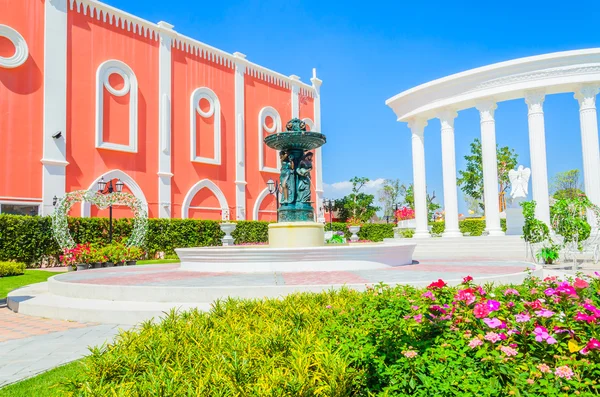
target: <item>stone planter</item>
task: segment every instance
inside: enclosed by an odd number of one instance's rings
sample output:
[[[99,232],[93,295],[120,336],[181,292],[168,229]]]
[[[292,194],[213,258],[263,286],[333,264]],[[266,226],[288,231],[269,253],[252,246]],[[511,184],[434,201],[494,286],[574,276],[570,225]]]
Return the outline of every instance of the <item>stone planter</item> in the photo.
[[[102,262],[102,267],[113,267],[114,265],[114,263],[112,262],[104,262],[103,264]]]
[[[236,228],[236,224],[227,222],[226,223],[222,223],[220,224],[220,228],[225,234],[225,235],[222,239],[222,245],[225,246],[233,246],[234,244],[234,240],[231,234]]]
[[[351,242],[355,242],[359,241],[359,238],[357,234],[360,230],[361,226],[349,226],[349,230],[351,234],[352,233],[350,240]]]
[[[126,260],[126,265],[129,266],[134,266],[138,263],[137,262],[136,260],[128,260],[127,262]]]
[[[89,268],[100,268],[102,267],[102,263],[100,262],[93,262],[89,264]]]
[[[77,269],[77,271],[86,270],[88,269],[88,264],[84,263],[80,263],[76,265]]]

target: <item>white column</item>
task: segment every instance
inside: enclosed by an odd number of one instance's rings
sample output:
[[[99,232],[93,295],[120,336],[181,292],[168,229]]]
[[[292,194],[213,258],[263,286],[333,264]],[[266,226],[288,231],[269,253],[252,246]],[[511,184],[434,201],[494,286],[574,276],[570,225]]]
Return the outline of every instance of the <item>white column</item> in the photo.
[[[442,160],[443,170],[444,205],[445,217],[445,230],[442,237],[462,237],[459,227],[458,212],[456,173],[455,143],[454,132],[454,120],[457,116],[457,112],[452,110],[444,110],[437,115],[440,120],[441,126]]]
[[[318,148],[316,151],[316,189],[315,189],[317,201],[316,205],[317,215],[317,222],[324,223],[325,221],[325,215],[323,207],[323,197],[324,193],[323,186],[322,148]],[[311,81],[314,91],[314,130],[321,133],[321,112],[320,89],[322,82],[318,77],[317,79],[316,69],[313,69],[313,76],[310,81]]]
[[[599,92],[598,86],[592,85],[587,85],[582,87],[579,91],[575,93],[575,98],[579,101],[580,109],[580,120],[583,158],[583,168],[585,192],[590,201],[596,205],[600,205],[600,160],[598,134],[598,123],[596,105],[596,96]]]
[[[497,154],[494,113],[497,106],[494,101],[489,100],[479,103],[476,107],[480,114],[481,139],[484,187],[484,198],[486,225],[486,230],[490,236],[500,236],[505,234],[501,228],[499,212],[499,194],[497,168]]]
[[[173,176],[171,169],[171,119],[172,75],[172,60],[171,56],[172,40],[176,33],[173,30],[173,26],[165,22],[158,22],[160,42],[159,51],[159,96],[160,100],[159,109],[159,142],[158,165],[158,199],[159,203],[158,214],[159,218],[169,218],[172,216],[171,207],[171,180]]]
[[[525,97],[525,101],[528,106],[529,139],[532,183],[532,193],[533,199],[536,203],[535,217],[543,222],[550,226],[549,195],[547,168],[545,134],[545,128],[543,108],[543,104],[545,97],[544,92],[528,92]]]
[[[245,123],[244,100],[245,91],[244,86],[245,82],[244,77],[246,70],[246,55],[236,51],[233,55],[236,57],[235,66],[235,74],[234,78],[235,94],[235,103],[234,107],[235,115],[235,148],[236,174],[235,178],[236,192],[236,210],[235,220],[246,220],[246,185],[247,185],[245,173]]]
[[[66,159],[66,142],[68,138],[66,128],[67,106],[67,0],[47,0],[45,4],[44,47],[44,88],[43,111],[43,153],[41,161],[43,166],[42,185],[42,215],[50,215],[53,211],[53,196],[62,197],[66,191],[66,167],[68,163]],[[57,137],[60,131],[61,136]]]
[[[300,81],[300,77],[296,75],[291,75],[288,77],[292,80],[291,87],[291,112],[292,118],[299,118],[299,98],[300,88],[298,82]]]
[[[428,226],[428,208],[427,201],[426,178],[424,143],[424,129],[427,124],[427,120],[417,119],[409,121],[409,127],[412,133],[412,147],[414,198],[416,229],[413,238],[425,238],[430,237]]]

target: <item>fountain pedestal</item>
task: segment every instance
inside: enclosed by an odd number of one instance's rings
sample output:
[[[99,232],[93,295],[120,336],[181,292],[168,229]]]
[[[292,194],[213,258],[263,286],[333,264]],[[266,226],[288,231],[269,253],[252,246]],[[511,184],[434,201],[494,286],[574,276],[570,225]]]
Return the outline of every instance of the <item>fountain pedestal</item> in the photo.
[[[313,222],[280,222],[269,225],[269,247],[276,248],[289,248],[312,247],[324,246],[324,224]]]

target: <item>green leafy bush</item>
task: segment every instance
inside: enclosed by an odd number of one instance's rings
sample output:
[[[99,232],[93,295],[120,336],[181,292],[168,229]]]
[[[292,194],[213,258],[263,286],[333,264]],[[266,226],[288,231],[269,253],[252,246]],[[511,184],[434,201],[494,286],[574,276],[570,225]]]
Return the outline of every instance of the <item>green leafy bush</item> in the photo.
[[[376,242],[381,242],[385,238],[394,238],[394,232],[393,230],[396,225],[392,223],[370,224],[362,224],[358,236],[360,240],[366,240]],[[352,236],[348,229],[348,224],[341,222],[333,222],[332,224],[328,223],[325,224],[325,231],[341,231],[348,240]]]
[[[64,383],[65,392],[80,396],[168,396],[175,395],[230,396],[474,396],[548,396],[597,395],[600,391],[600,344],[597,323],[600,318],[600,278],[562,281],[552,277],[541,280],[531,276],[522,285],[478,286],[467,276],[461,285],[451,288],[441,279],[424,288],[378,285],[363,292],[347,290],[297,294],[280,299],[258,300],[231,300],[216,302],[210,313],[191,312],[171,313],[161,324],[144,323],[140,329],[123,332],[113,345],[92,349],[92,354],[84,360],[87,370]]]
[[[485,220],[481,219],[465,219],[458,222],[461,233],[470,233],[470,236],[481,236],[485,230]],[[440,221],[438,222],[433,222],[430,224],[432,227],[431,234],[442,234],[445,229],[445,221]],[[506,231],[506,220],[501,218],[501,226],[503,231]]]
[[[0,277],[23,275],[26,267],[25,263],[15,262],[0,262]]]
[[[520,204],[523,209],[524,222],[523,231],[523,237],[526,242],[533,244],[544,242],[549,238],[549,228],[545,223],[535,218],[535,213],[536,201],[521,202]]]

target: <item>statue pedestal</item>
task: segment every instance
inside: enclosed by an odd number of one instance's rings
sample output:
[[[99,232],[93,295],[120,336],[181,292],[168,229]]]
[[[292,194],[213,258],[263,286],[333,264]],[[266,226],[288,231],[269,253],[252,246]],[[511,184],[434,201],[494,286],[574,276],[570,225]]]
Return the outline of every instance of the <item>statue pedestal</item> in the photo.
[[[324,246],[324,224],[313,222],[281,222],[279,223],[273,223],[269,225],[269,248],[284,248],[313,247]]]
[[[520,206],[516,208],[506,208],[505,213],[506,211],[506,225],[507,229],[506,231],[506,235],[523,235],[523,227],[525,222],[521,207]]]

